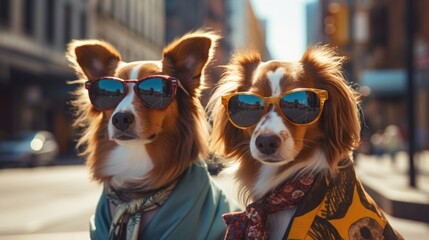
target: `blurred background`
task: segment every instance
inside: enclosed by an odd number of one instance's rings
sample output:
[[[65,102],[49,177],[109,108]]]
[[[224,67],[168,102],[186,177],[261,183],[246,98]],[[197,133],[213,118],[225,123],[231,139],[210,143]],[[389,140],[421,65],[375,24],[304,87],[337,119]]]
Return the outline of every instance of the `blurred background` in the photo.
[[[223,36],[216,51],[215,62],[208,70],[210,83],[215,85],[223,70],[215,65],[226,64],[234,51],[241,49],[253,49],[259,51],[263,59],[298,60],[308,45],[319,43],[334,45],[348,60],[344,67],[345,78],[363,95],[361,107],[363,126],[361,147],[355,154],[358,171],[364,184],[373,189],[372,195],[376,201],[385,202],[384,211],[401,219],[396,223],[407,231],[410,224],[413,239],[429,235],[429,191],[427,182],[429,178],[429,108],[429,4],[428,0],[181,0],[0,0],[0,168],[0,192],[9,196],[0,200],[0,237],[19,239],[27,234],[41,234],[41,239],[46,239],[45,233],[86,231],[89,215],[96,202],[100,188],[89,181],[83,166],[84,160],[77,157],[75,146],[77,133],[72,127],[73,111],[69,104],[74,86],[66,82],[77,79],[64,58],[67,43],[74,39],[96,38],[105,40],[116,46],[125,61],[160,59],[163,47],[178,36],[197,29],[205,29],[217,32]],[[59,214],[41,223],[36,216],[54,205],[61,209],[69,209],[69,214]],[[31,200],[43,201],[47,208],[35,210]],[[75,212],[75,201],[84,201],[85,209]],[[210,95],[210,89],[204,92],[202,103],[206,103]],[[15,168],[47,165],[52,167],[34,168]],[[403,207],[400,203],[411,204],[412,208]],[[87,199],[94,199],[89,205]]]

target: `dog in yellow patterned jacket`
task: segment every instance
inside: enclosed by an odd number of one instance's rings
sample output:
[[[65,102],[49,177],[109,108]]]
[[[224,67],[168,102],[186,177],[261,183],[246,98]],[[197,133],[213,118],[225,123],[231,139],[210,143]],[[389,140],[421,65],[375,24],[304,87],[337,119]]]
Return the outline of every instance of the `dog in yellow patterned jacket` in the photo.
[[[239,201],[247,207],[245,212],[228,214],[223,217],[228,225],[226,239],[402,239],[400,235],[394,231],[373,201],[366,193],[355,175],[351,158],[352,152],[360,143],[359,96],[346,82],[340,69],[344,59],[328,46],[313,46],[308,49],[300,60],[296,62],[271,61],[262,62],[259,54],[255,52],[238,52],[232,59],[210,100],[208,107],[213,125],[210,147],[213,152],[235,165],[234,177],[237,182]]]

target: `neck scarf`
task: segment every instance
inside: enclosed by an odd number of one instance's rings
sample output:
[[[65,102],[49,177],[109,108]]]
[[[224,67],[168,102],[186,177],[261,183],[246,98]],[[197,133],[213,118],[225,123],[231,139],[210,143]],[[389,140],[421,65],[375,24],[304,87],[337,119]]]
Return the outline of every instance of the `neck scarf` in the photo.
[[[247,206],[245,212],[232,213],[224,214],[223,216],[224,220],[228,226],[225,238],[226,240],[249,239],[269,239],[269,231],[267,225],[267,221],[268,215],[283,210],[292,208],[298,205],[304,198],[306,194],[310,191],[314,181],[314,176],[303,175],[285,182],[279,187],[261,199]]]
[[[110,187],[107,188],[107,197],[116,207],[116,209],[111,222],[109,234],[109,239],[112,240],[121,239],[134,240],[138,239],[139,230],[142,213],[153,210],[162,205],[170,194],[178,182],[175,181],[159,189],[144,193],[126,193],[117,191]]]

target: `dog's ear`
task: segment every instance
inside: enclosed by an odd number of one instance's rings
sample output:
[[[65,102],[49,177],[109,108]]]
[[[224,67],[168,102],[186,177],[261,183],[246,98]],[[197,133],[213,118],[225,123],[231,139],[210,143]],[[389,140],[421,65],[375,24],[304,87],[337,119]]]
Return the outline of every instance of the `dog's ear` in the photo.
[[[216,43],[220,36],[210,33],[196,32],[185,35],[181,38],[176,40],[167,46],[163,51],[163,71],[173,76],[177,77],[182,84],[191,95],[195,95],[196,89],[200,89],[204,84],[204,79],[200,76],[204,76],[204,68],[213,56]]]
[[[221,100],[222,96],[239,91],[245,91],[250,88],[254,71],[261,62],[261,59],[259,53],[251,51],[246,52],[240,52],[236,54],[231,58],[230,63],[226,66],[226,70],[222,79],[218,82],[217,87],[210,99],[207,107],[213,126],[210,143],[210,151],[218,155],[227,157],[235,160],[241,158],[243,154],[248,154],[248,151],[242,151],[242,147],[239,147],[243,140],[251,138],[249,132],[235,127],[229,122],[226,110]]]
[[[114,47],[107,43],[102,41],[96,40],[75,40],[68,44],[67,57],[72,66],[80,77],[85,78],[89,80],[94,80],[100,77],[105,76],[113,76],[117,67],[119,62],[121,59],[120,55]]]
[[[239,51],[232,57],[230,62],[227,67],[227,71],[229,75],[234,75],[238,77],[238,85],[243,89],[237,89],[237,91],[244,91],[249,89],[252,85],[252,80],[254,72],[257,67],[261,62],[261,57],[259,52],[251,50],[245,51]]]
[[[327,136],[327,145],[324,149],[325,153],[332,168],[335,170],[339,161],[348,156],[353,150],[357,148],[360,142],[360,125],[358,105],[359,103],[359,94],[349,86],[343,76],[342,71],[342,65],[344,61],[344,57],[338,56],[335,50],[326,46],[313,46],[308,49],[302,58],[301,61],[306,72],[310,73],[315,82],[317,87],[328,91],[328,99],[325,103],[321,119],[323,126],[325,136]]]

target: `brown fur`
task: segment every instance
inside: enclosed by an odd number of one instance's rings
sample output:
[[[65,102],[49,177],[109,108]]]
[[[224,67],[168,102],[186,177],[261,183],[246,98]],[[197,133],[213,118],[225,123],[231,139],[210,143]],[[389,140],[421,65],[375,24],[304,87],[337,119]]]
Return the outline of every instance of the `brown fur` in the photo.
[[[357,148],[360,143],[360,127],[358,105],[360,97],[357,92],[347,85],[342,74],[341,67],[345,59],[337,55],[335,51],[326,47],[310,47],[301,59],[305,72],[309,72],[308,77],[316,82],[316,87],[327,90],[329,95],[329,100],[326,102],[322,117],[323,133],[326,144],[326,148],[323,149],[333,171],[335,171],[340,160],[349,156],[353,150]]]
[[[200,103],[199,98],[201,89],[204,85],[204,68],[211,59],[218,36],[210,33],[194,32],[174,41],[163,50],[163,60],[144,63],[138,74],[139,79],[155,74],[168,75],[177,78],[191,95],[190,97],[179,87],[176,97],[168,107],[162,110],[149,109],[137,99],[133,103],[138,113],[138,121],[141,125],[138,132],[139,137],[147,139],[152,136],[156,136],[154,141],[146,145],[147,152],[153,160],[154,167],[142,181],[131,183],[131,188],[155,189],[178,177],[191,164],[206,156],[208,151],[207,147],[208,129],[204,111]],[[108,43],[96,40],[72,41],[68,46],[67,57],[80,79],[74,82],[80,85],[79,89],[75,92],[76,98],[73,104],[77,110],[77,117],[74,125],[84,131],[78,141],[78,146],[84,150],[80,153],[86,157],[88,166],[94,180],[100,182],[109,181],[110,177],[102,174],[105,160],[112,150],[117,144],[108,137],[107,127],[112,111],[98,111],[91,104],[83,84],[87,80],[94,80],[103,76],[113,76],[128,80],[131,69],[138,63],[128,63],[121,61],[120,55],[115,48]]]
[[[251,190],[255,184],[261,164],[250,155],[249,142],[254,128],[243,130],[234,127],[228,120],[225,108],[221,103],[221,97],[230,93],[248,91],[264,96],[270,96],[271,92],[266,73],[281,66],[286,70],[280,84],[283,92],[292,89],[302,87],[324,89],[328,91],[329,98],[325,103],[323,112],[320,119],[312,125],[306,126],[299,126],[293,125],[284,119],[285,124],[291,132],[296,144],[295,149],[298,153],[293,161],[279,168],[278,173],[286,171],[298,162],[302,162],[312,156],[316,148],[323,150],[329,165],[328,173],[333,174],[337,172],[339,163],[342,159],[347,158],[360,142],[360,126],[358,114],[358,107],[359,99],[358,95],[346,82],[341,72],[341,68],[344,58],[338,56],[334,50],[326,46],[315,46],[309,48],[298,63],[274,61],[263,63],[258,54],[254,52],[248,53],[242,52],[235,55],[226,67],[226,72],[214,92],[208,104],[208,109],[213,126],[209,150],[225,159],[227,163],[240,163],[235,176],[240,184],[245,188],[241,194],[244,199],[248,199]]]

